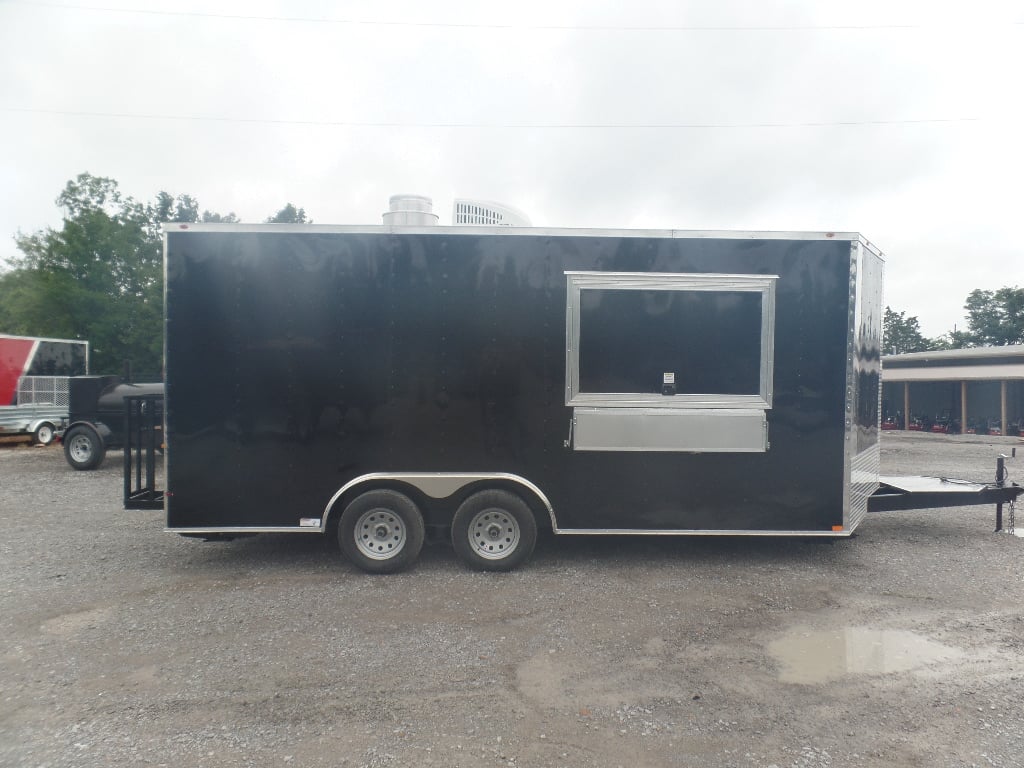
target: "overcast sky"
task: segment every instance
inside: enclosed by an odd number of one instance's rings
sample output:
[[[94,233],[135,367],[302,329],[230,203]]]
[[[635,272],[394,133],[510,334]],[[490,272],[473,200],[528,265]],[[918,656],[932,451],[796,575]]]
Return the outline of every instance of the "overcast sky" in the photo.
[[[150,202],[160,190],[194,195],[205,208],[256,223],[292,201],[319,223],[377,224],[391,194],[406,192],[431,196],[442,223],[450,223],[453,197],[498,200],[523,210],[537,226],[765,230],[860,231],[886,253],[886,303],[917,317],[930,337],[964,325],[963,301],[970,289],[1024,284],[1021,228],[1024,170],[1024,6],[1019,2],[822,2],[810,0],[631,0],[627,2],[344,2],[229,0],[157,2],[0,0],[0,260],[15,255],[14,233],[61,226],[55,199],[67,181],[82,172],[114,178],[126,194]]]

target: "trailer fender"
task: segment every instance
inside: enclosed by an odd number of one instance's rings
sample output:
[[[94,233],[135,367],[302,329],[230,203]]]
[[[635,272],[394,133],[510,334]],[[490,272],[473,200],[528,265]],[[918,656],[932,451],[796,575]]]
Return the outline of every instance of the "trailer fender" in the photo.
[[[538,505],[546,511],[554,531],[558,530],[554,511],[550,500],[538,486],[521,476],[507,473],[368,473],[355,478],[344,485],[335,493],[325,507],[321,529],[326,530],[329,519],[344,506],[337,503],[367,488],[375,486],[379,487],[394,484],[410,487],[427,497],[438,500],[449,498],[458,494],[469,486],[513,487],[525,496],[524,500]]]
[[[103,422],[95,421],[80,420],[68,424],[64,434],[69,433],[75,426],[83,426],[92,429],[101,439],[105,447],[107,447],[112,433],[111,429]]]

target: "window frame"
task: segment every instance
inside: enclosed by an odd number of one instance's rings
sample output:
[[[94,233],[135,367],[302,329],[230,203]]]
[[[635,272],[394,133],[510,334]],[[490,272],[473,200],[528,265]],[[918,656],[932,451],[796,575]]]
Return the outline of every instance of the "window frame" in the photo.
[[[629,407],[680,409],[702,408],[746,408],[767,410],[772,407],[773,387],[775,306],[776,275],[748,275],[701,273],[658,273],[566,271],[567,289],[566,320],[566,377],[565,404],[569,406],[622,408]],[[579,387],[580,310],[583,290],[690,291],[719,292],[753,292],[761,294],[761,321],[759,391],[755,394],[685,393],[670,395],[643,393],[582,392]]]

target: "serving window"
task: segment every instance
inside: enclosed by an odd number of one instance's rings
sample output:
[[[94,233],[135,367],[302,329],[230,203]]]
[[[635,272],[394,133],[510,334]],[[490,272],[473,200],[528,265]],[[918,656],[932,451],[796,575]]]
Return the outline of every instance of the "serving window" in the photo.
[[[620,425],[628,423],[622,410],[603,415],[603,409],[642,409],[643,424],[651,424],[651,409],[695,410],[700,409],[730,409],[730,423],[735,423],[740,411],[756,417],[757,424],[764,425],[764,411],[771,407],[774,334],[775,276],[655,273],[567,272],[566,381],[566,405],[581,407],[588,419]]]

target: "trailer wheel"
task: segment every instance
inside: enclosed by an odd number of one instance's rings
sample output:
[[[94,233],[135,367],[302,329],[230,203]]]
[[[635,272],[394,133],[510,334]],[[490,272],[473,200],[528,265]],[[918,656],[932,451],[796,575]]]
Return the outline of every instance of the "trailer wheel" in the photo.
[[[521,564],[530,556],[536,543],[537,531],[536,521],[530,508],[518,495],[502,490],[493,489],[475,493],[464,501],[455,513],[452,524],[452,542],[457,555],[469,566],[478,570],[495,571],[509,571]]]
[[[45,421],[37,427],[32,436],[33,442],[39,445],[49,445],[53,441],[55,434],[54,425]]]
[[[96,431],[89,426],[79,425],[68,431],[63,442],[65,457],[69,465],[76,470],[93,470],[101,464],[105,456],[106,449],[102,439]]]
[[[338,541],[345,556],[361,569],[371,573],[392,573],[403,569],[414,563],[424,544],[425,528],[423,517],[417,505],[408,497],[396,491],[381,489],[365,492],[354,499],[343,512],[338,529]]]

